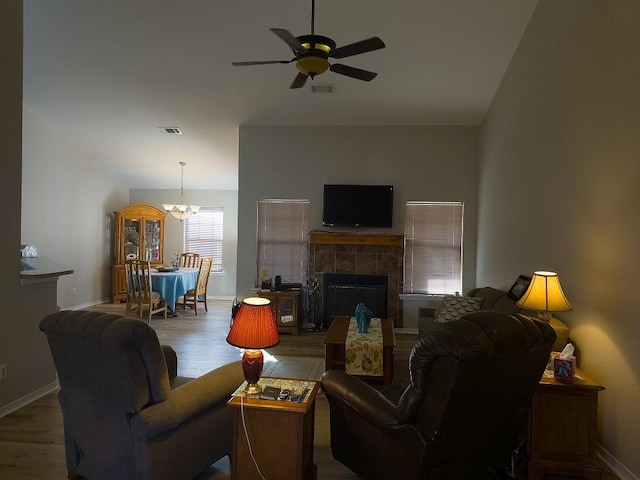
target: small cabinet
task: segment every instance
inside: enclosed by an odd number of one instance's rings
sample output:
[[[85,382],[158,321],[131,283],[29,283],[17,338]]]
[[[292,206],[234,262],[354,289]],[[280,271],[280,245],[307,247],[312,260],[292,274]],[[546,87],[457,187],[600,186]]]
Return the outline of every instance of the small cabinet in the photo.
[[[147,260],[156,265],[163,263],[164,236],[164,225],[166,212],[153,206],[144,204],[134,204],[114,212],[114,263],[112,267],[112,299],[114,303],[126,301],[127,286],[124,262],[128,259],[138,259]]]
[[[278,328],[279,333],[290,333],[293,335],[299,335],[299,322],[300,318],[299,311],[299,291],[260,291],[259,296],[270,300]]]
[[[530,418],[529,479],[540,480],[547,474],[578,475],[594,480],[601,478],[601,471],[596,456],[598,392],[605,389],[579,369],[576,369],[576,377],[570,381],[543,377],[533,398]]]

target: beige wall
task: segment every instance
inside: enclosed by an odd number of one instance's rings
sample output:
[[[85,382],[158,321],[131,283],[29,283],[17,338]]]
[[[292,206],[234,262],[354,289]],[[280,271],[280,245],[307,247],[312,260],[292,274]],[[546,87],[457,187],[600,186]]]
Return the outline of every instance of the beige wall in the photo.
[[[97,153],[84,150],[77,141],[64,135],[28,104],[30,91],[25,86],[25,101],[23,113],[23,150],[22,243],[36,245],[41,256],[49,257],[74,270],[74,274],[61,277],[58,282],[58,304],[62,308],[73,308],[98,302],[110,297],[110,266],[113,261],[113,211],[128,205],[128,189],[123,181],[118,178],[117,173],[101,167],[100,157]]]
[[[288,198],[309,199],[311,203],[311,229],[321,228],[323,188],[324,183],[394,184],[394,208],[393,231],[403,232],[404,224],[403,207],[407,200],[465,201],[464,287],[472,288],[475,276],[475,249],[477,178],[477,127],[262,127],[242,126],[240,130],[239,184],[238,197],[238,270],[237,291],[239,296],[246,296],[254,286],[256,275],[256,200],[266,198]]]
[[[1,126],[0,131],[4,175],[3,204],[16,206],[5,211],[0,253],[0,290],[3,302],[3,327],[0,336],[0,364],[8,364],[8,378],[0,382],[0,416],[48,391],[56,385],[56,376],[45,336],[37,329],[40,318],[57,309],[96,303],[109,295],[108,266],[111,262],[110,212],[128,203],[128,190],[114,173],[90,165],[89,159],[94,153],[83,151],[73,139],[66,138],[29,106],[29,75],[33,74],[27,67],[23,78],[22,0],[0,1],[0,61],[3,73],[0,77]],[[57,282],[21,285],[20,278],[19,248],[21,244],[35,244],[39,253],[75,270],[74,274],[61,277]]]
[[[19,256],[21,230],[20,205],[21,201],[22,145],[22,0],[3,0],[0,4],[0,63],[2,70],[0,77],[0,149],[2,153],[3,186],[0,190],[2,204],[10,207],[3,211],[3,229],[0,238],[0,292],[3,310],[0,337],[0,364],[8,365],[8,377],[0,382],[0,416],[16,407],[19,399],[34,398],[45,393],[55,385],[55,373],[44,335],[38,331],[38,322],[43,315],[56,309],[56,291],[54,282],[23,286],[20,281],[20,260]]]
[[[640,291],[640,251],[637,246],[640,235],[640,110],[640,2],[623,0],[541,0],[499,89],[483,125],[479,198],[477,284],[507,287],[518,274],[541,269],[558,270],[563,287],[575,310],[559,315],[571,327],[571,336],[581,352],[581,367],[607,388],[600,396],[599,442],[605,449],[601,451],[628,479],[640,476],[640,458],[637,454],[640,425],[640,332],[636,299]]]
[[[208,287],[208,297],[223,298],[234,298],[236,285],[237,237],[237,190],[185,190],[185,199],[188,203],[212,207],[222,207],[224,223],[223,232],[223,273],[212,273]],[[130,189],[130,203],[147,203],[162,209],[162,204],[178,200],[178,190],[146,189]],[[165,241],[164,258],[167,262],[174,253],[184,251],[184,233],[183,224],[169,214],[165,223]]]

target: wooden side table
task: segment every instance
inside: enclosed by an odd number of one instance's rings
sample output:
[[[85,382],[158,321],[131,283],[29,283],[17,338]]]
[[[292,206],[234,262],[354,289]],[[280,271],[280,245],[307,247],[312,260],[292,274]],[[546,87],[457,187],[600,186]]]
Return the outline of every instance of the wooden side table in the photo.
[[[303,403],[296,403],[285,400],[263,400],[255,398],[232,397],[228,404],[235,409],[233,452],[231,459],[231,478],[239,480],[257,480],[261,478],[251,457],[244,429],[245,424],[254,457],[264,477],[270,479],[313,480],[317,479],[317,467],[313,462],[315,405],[315,398],[320,386],[319,382],[303,380],[314,384]]]
[[[596,451],[598,392],[605,389],[577,368],[576,377],[570,381],[566,381],[543,377],[533,398],[530,421],[529,464],[529,480],[538,480],[548,473],[582,475],[587,479],[601,479],[601,470],[596,461]]]
[[[329,328],[323,341],[325,345],[325,370],[338,370],[345,371],[345,345],[351,317],[341,316],[334,319]],[[371,376],[364,376],[358,375],[358,377],[371,384],[381,384],[385,386],[391,385],[393,380],[394,348],[396,344],[395,339],[393,324],[390,319],[381,319],[383,339],[383,377]]]

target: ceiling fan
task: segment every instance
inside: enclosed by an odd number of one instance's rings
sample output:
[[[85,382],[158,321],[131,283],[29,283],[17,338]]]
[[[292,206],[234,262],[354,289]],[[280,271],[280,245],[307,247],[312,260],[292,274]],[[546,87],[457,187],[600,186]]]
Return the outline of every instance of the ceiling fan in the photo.
[[[328,70],[340,74],[364,81],[370,81],[376,77],[377,73],[337,63],[329,63],[328,58],[335,58],[340,59],[384,48],[385,44],[380,38],[374,37],[336,48],[336,44],[331,38],[314,34],[315,0],[312,0],[311,25],[311,34],[294,37],[288,30],[277,28],[269,29],[287,44],[295,56],[289,60],[231,62],[235,66],[240,66],[274,64],[287,64],[295,62],[299,72],[289,87],[293,89],[303,87],[309,77],[313,78],[317,75],[321,74]]]

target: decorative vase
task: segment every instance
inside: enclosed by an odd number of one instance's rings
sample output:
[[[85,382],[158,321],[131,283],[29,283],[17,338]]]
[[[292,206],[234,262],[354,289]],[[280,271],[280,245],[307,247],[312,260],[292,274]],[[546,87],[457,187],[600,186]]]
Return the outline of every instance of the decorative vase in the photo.
[[[370,323],[372,315],[372,311],[367,308],[364,303],[359,303],[356,307],[355,312],[355,316],[357,323],[358,329],[358,333],[367,333]]]

